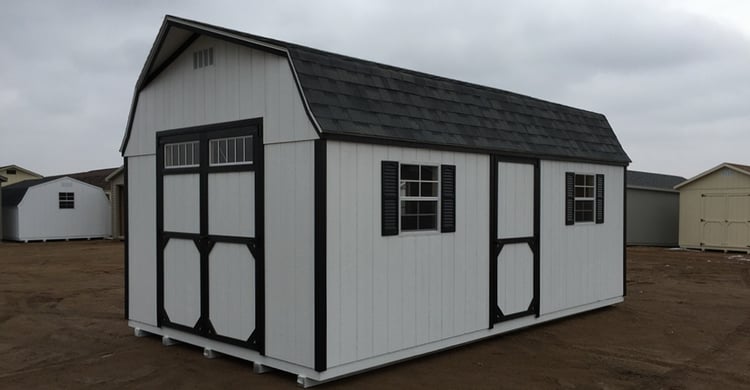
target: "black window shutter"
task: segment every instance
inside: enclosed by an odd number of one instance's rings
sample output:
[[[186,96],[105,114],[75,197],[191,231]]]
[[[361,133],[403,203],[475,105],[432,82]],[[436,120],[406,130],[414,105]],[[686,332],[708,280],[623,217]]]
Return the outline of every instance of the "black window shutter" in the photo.
[[[382,236],[398,235],[399,211],[399,163],[394,161],[382,161],[382,170],[381,174],[382,184],[382,218],[381,222],[382,226]]]
[[[574,186],[575,182],[575,173],[571,172],[566,172],[565,177],[565,225],[574,225],[575,221],[574,205],[575,195],[575,190]]]
[[[455,232],[455,165],[441,165],[441,232],[446,233]]]
[[[604,223],[604,195],[605,191],[604,182],[604,174],[596,174],[596,184],[595,195],[596,199],[595,212],[595,221],[598,225]]]

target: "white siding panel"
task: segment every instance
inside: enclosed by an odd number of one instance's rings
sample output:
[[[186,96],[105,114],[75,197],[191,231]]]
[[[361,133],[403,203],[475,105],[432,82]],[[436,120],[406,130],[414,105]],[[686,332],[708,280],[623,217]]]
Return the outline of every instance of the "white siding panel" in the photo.
[[[209,306],[211,322],[218,334],[246,342],[255,328],[255,263],[249,248],[244,244],[218,243],[212,249],[209,259]]]
[[[266,307],[266,352],[268,356],[309,367],[314,365],[314,154],[314,141],[268,145],[265,148],[265,227]]]
[[[208,174],[209,234],[218,235],[255,237],[255,172],[231,172],[229,173],[212,173]]]
[[[533,204],[534,198],[534,166],[530,164],[524,164],[504,162],[498,162],[498,197],[497,201],[498,213],[497,225],[499,238],[529,237],[534,235],[534,208]]]
[[[126,156],[148,155],[155,153],[155,131],[263,117],[264,140],[265,144],[318,139],[313,123],[308,118],[286,57],[271,54],[207,37],[201,37],[140,92],[130,138],[126,148]],[[214,48],[215,65],[193,70],[192,55],[195,50]]]
[[[164,230],[173,232],[200,233],[200,187],[198,174],[180,174],[178,175],[165,175],[163,178],[163,200]]]
[[[328,142],[327,185],[327,249],[327,311],[328,363],[330,367],[436,341],[486,328],[488,321],[488,261],[489,157],[481,155],[337,142]],[[381,163],[384,159],[410,163],[456,164],[456,217],[457,229],[455,233],[420,232],[388,237],[381,236]]]
[[[620,167],[591,164],[541,161],[541,206],[540,258],[541,266],[540,275],[541,293],[540,302],[542,315],[587,304],[622,296],[623,290],[623,184],[624,168]],[[565,172],[573,172],[605,175],[605,212],[603,224],[587,223],[565,226]]]
[[[156,195],[155,156],[130,157],[127,159],[128,189],[128,225],[129,297],[129,319],[149,324],[156,326]]]
[[[172,238],[168,241],[164,251],[164,308],[171,322],[186,326],[193,327],[199,319],[201,310],[200,277],[200,254],[193,240],[177,239]]]

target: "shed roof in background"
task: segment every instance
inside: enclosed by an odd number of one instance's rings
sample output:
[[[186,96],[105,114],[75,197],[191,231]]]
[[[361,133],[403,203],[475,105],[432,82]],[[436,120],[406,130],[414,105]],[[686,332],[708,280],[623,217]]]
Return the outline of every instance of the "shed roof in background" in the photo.
[[[723,168],[728,168],[734,171],[750,176],[750,166],[741,164],[732,163],[724,162],[695,176],[680,183],[675,185],[674,189],[678,189],[686,185],[696,181],[719,170]]]
[[[510,92],[323,51],[172,16],[166,16],[137,82],[125,136],[121,149],[123,153],[129,137],[140,90],[165,68],[173,54],[184,48],[201,34],[289,57],[303,99],[316,126],[324,138],[416,143],[448,147],[453,147],[512,155],[627,165],[630,161],[604,115]]]
[[[684,177],[678,176],[661,174],[639,171],[628,170],[626,173],[626,186],[629,188],[647,189],[673,192],[674,186],[686,180]]]
[[[107,177],[117,170],[118,170],[118,166],[113,168],[108,168],[68,174],[62,176],[67,176],[81,181],[101,188],[105,190],[109,187],[107,183]]]
[[[22,171],[30,175],[39,177],[43,177],[43,175],[37,173],[27,169],[14,164],[9,165],[1,166],[0,165],[0,170],[11,169],[15,169],[19,171]]]

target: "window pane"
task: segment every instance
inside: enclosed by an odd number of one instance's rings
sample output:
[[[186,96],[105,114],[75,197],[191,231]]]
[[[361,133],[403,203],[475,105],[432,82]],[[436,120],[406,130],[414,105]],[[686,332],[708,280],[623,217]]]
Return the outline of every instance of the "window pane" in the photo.
[[[594,197],[594,188],[592,187],[585,187],[585,197]]]
[[[200,153],[199,142],[194,142],[193,145],[193,155],[194,161],[193,159],[193,164],[198,165],[200,164]]]
[[[432,215],[421,215],[423,216],[419,216],[418,225],[419,225],[419,229],[429,229],[431,230],[436,229],[437,225],[436,224],[436,216]]]
[[[437,167],[433,166],[421,166],[421,180],[438,180],[438,175],[437,171],[438,171]]]
[[[244,141],[245,145],[244,149],[245,151],[245,156],[244,161],[248,162],[252,162],[253,160],[253,154],[252,137],[246,137]]]
[[[410,230],[417,230],[418,228],[418,217],[416,216],[402,216],[401,221],[401,230],[407,231]]]
[[[575,175],[575,184],[576,186],[580,186],[585,185],[585,176],[583,175]]]
[[[177,145],[171,145],[172,149],[172,166],[178,166],[179,164],[179,155]]]
[[[589,186],[594,186],[594,176],[592,175],[585,175],[586,181],[586,185]]]
[[[401,180],[419,180],[419,166],[415,165],[401,164]]]
[[[434,197],[438,195],[438,184],[436,183],[421,183],[421,196],[426,197]]]
[[[211,155],[210,164],[214,164],[218,163],[218,141],[214,140],[211,140],[210,144],[211,144]]]
[[[402,201],[402,207],[401,209],[402,215],[415,215],[419,213],[419,202],[417,201]]]
[[[219,161],[218,161],[220,164],[227,163],[227,144],[226,140],[220,140],[218,141],[219,147]]]
[[[406,182],[405,185],[405,196],[412,197],[418,197],[419,195],[419,183],[417,182]]]
[[[164,150],[165,151],[164,164],[166,166],[171,166],[171,155],[172,150],[171,145],[165,145]]]
[[[228,139],[227,142],[227,161],[228,163],[232,163],[236,162],[236,148],[235,139]]]
[[[437,201],[420,201],[419,204],[419,212],[422,214],[436,214],[437,212]]]
[[[244,142],[243,138],[238,138],[236,142],[236,160],[237,162],[241,162],[245,161],[244,158]]]

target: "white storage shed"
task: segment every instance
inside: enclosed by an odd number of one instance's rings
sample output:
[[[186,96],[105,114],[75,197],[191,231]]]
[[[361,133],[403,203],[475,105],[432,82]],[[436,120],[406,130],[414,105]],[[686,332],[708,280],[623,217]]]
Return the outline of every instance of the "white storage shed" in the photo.
[[[123,145],[127,186],[126,317],[137,334],[160,334],[167,343],[178,340],[251,361],[297,374],[299,383],[306,386],[550,320],[621,302],[625,293],[624,218],[625,168],[630,161],[603,115],[500,90],[357,59],[167,15],[137,82]]]
[[[3,239],[15,241],[41,241],[66,239],[101,238],[110,236],[109,203],[103,189],[66,176],[57,176],[23,181],[2,188],[2,207]]]

